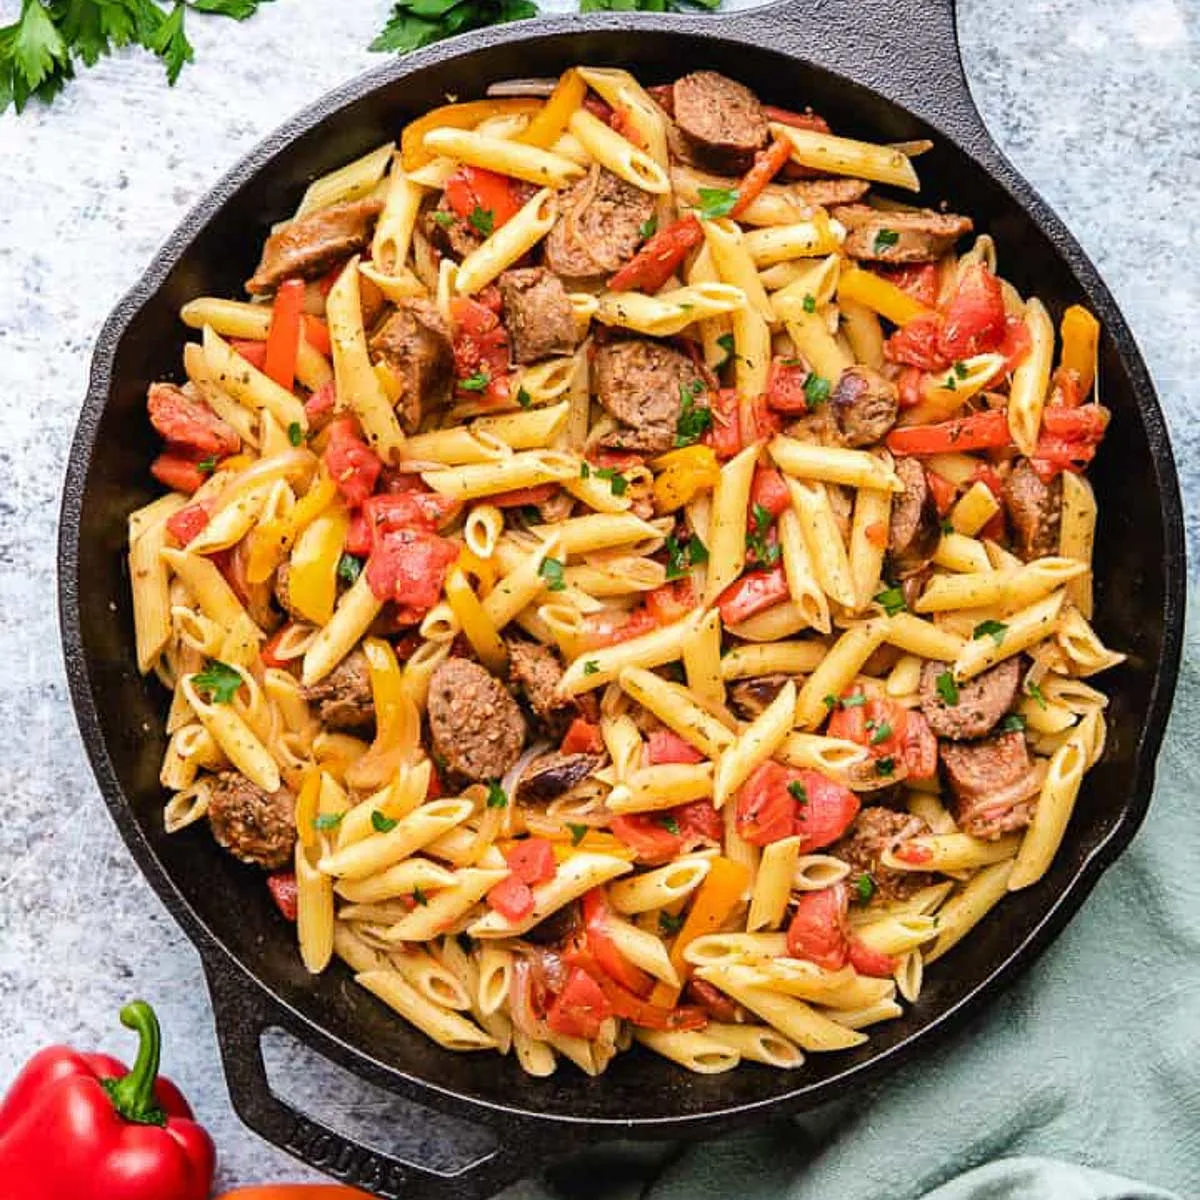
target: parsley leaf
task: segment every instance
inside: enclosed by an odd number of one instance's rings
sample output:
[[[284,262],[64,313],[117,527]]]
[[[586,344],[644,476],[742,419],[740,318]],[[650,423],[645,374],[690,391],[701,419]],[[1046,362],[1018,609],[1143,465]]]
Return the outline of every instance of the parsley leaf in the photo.
[[[468,218],[469,225],[485,238],[491,236],[494,229],[495,220],[493,211],[476,205]]]
[[[230,704],[244,682],[240,672],[228,664],[216,659],[210,659],[204,669],[193,677],[194,686],[202,693],[206,693],[210,701],[220,704]]]
[[[860,691],[844,697],[839,701],[843,710],[865,706],[866,702],[866,694]]]
[[[969,369],[965,363],[961,361],[956,361],[953,365],[953,369],[955,376],[959,379],[965,379],[969,373]]]
[[[830,712],[838,706],[838,699],[834,694],[830,693],[823,696],[823,703]]]
[[[166,69],[168,83],[173,86],[177,80],[183,66],[194,59],[194,50],[187,38],[184,27],[185,4],[179,0],[168,17],[159,24],[158,28],[147,44],[163,61]]]
[[[441,228],[447,228],[456,223],[457,218],[453,213],[447,210],[438,209],[432,212],[433,219]]]
[[[938,695],[947,706],[956,706],[959,699],[959,691],[951,671],[947,669],[940,673],[936,678],[935,682]]]
[[[414,886],[411,895],[415,904],[421,906],[428,906],[428,901],[427,897],[419,886]]]
[[[870,902],[876,891],[876,886],[874,881],[870,874],[864,873],[857,878],[856,885],[857,897],[859,901],[865,904]]]
[[[377,809],[371,812],[371,823],[372,827],[376,832],[387,833],[396,827],[399,822],[397,819],[387,817],[382,811]]]
[[[299,422],[292,422],[288,428],[288,437],[290,444],[294,447],[298,447],[304,439],[304,432]]]
[[[1041,688],[1036,682],[1027,682],[1025,691],[1039,706],[1044,712],[1047,708],[1047,703]]]
[[[487,388],[490,382],[490,378],[487,372],[480,370],[467,378],[458,380],[458,386],[461,390],[482,392]]]
[[[551,591],[558,591],[565,590],[566,586],[564,578],[564,563],[559,560],[547,557],[541,564],[538,573],[546,582],[547,589]]]
[[[667,552],[666,580],[672,581],[683,577],[690,566],[702,564],[708,560],[708,550],[697,536],[693,535],[685,541],[680,541],[672,534],[667,537],[665,544]]]
[[[628,487],[628,479],[612,467],[603,467],[595,470],[594,474],[599,479],[608,481],[613,495],[619,497],[625,494]]]
[[[1025,718],[1018,713],[1008,713],[999,724],[1000,731],[1005,733],[1014,732],[1023,732],[1026,728],[1026,723]]]
[[[314,827],[319,831],[327,831],[338,827],[344,818],[345,813],[327,813],[316,816],[314,820]]]
[[[586,660],[584,664],[583,670],[584,676],[598,673],[600,668],[597,660]]]
[[[521,408],[529,408],[532,403],[532,395],[523,387],[519,387],[516,397],[517,402]]]
[[[196,463],[197,470],[202,474],[209,475],[215,471],[217,463],[215,456],[209,456]]]
[[[879,604],[884,610],[886,615],[890,617],[907,610],[907,606],[902,588],[897,585],[893,585],[876,594],[873,598],[875,603]]]
[[[778,543],[772,544],[767,540],[767,534],[773,522],[772,513],[761,504],[756,503],[752,506],[751,515],[754,527],[748,531],[746,539],[747,556],[761,567],[773,567],[781,558],[781,549]]]
[[[891,725],[885,721],[875,727],[870,740],[869,744],[873,746],[878,745],[888,740],[894,734]],[[872,724],[868,721],[868,725]]]
[[[876,766],[876,772],[879,776],[886,777],[891,777],[895,771],[895,760],[891,757],[877,759]]]
[[[675,817],[670,815],[666,815],[659,818],[659,824],[668,832],[677,837],[680,833],[680,827]]]
[[[568,823],[566,828],[570,831],[571,839],[571,846],[578,847],[586,835],[589,827],[585,824]]]
[[[1003,642],[1008,626],[1004,623],[994,620],[985,620],[974,627],[973,634],[973,640],[977,640],[990,635],[998,647]]]
[[[940,529],[942,534],[945,535],[953,534],[955,531],[953,523],[948,517],[942,520],[940,524]]]
[[[827,378],[811,372],[804,383],[804,391],[807,404],[810,409],[814,409],[829,400],[832,389],[830,382]]]
[[[809,801],[807,790],[804,785],[798,780],[793,780],[787,785],[787,789],[790,795],[801,805],[807,805]]]
[[[811,294],[806,294],[803,299],[802,306],[805,312],[810,314],[815,313],[817,305],[815,296]]]
[[[591,474],[590,464],[586,460],[582,460],[580,466],[580,478],[585,480],[589,478]]]
[[[877,231],[875,236],[873,249],[876,254],[880,254],[885,249],[896,245],[899,240],[899,235],[896,231],[884,228]]]
[[[676,427],[675,447],[682,447],[696,443],[708,431],[712,424],[712,413],[708,407],[695,404],[698,394],[703,391],[703,385],[696,381],[699,386],[699,391],[694,383],[691,388],[681,385],[681,408]]]
[[[683,914],[671,914],[664,911],[660,911],[658,924],[660,933],[666,936],[677,934],[684,924],[685,918]]]
[[[695,210],[702,219],[713,220],[727,216],[738,202],[739,194],[736,188],[732,189],[702,187],[698,189],[699,202]]]
[[[639,227],[639,235],[642,240],[647,240],[655,234],[658,226],[657,217],[652,215]]]
[[[508,797],[498,781],[493,780],[488,782],[487,791],[486,808],[506,808],[508,804]]]
[[[716,342],[725,352],[726,356],[718,366],[718,370],[724,367],[730,362],[737,358],[734,347],[734,335],[731,333],[726,333],[717,337]]]
[[[402,0],[394,5],[388,22],[369,47],[372,51],[406,53],[455,34],[491,25],[500,24],[537,15],[538,9],[528,0],[445,0]]]
[[[357,581],[362,570],[363,564],[361,558],[343,552],[339,559],[337,567],[337,577],[352,585]]]

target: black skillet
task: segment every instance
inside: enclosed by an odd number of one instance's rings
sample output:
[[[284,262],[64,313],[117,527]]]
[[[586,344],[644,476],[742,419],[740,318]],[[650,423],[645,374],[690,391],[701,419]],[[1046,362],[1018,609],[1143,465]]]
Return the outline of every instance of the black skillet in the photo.
[[[102,330],[66,480],[59,549],[61,619],[71,692],[91,762],[113,817],[143,872],[201,953],[210,986],[226,1075],[236,1110],[252,1129],[310,1164],[388,1197],[473,1198],[488,1195],[574,1146],[620,1137],[695,1137],[831,1100],[904,1063],[1004,989],[1059,932],[1140,825],[1148,807],[1156,758],[1176,679],[1183,625],[1185,571],[1180,496],[1162,415],[1133,336],[1090,261],[1061,223],[993,144],[974,105],[961,68],[951,0],[798,0],[734,16],[570,16],[485,30],[389,63],[330,94],[273,134],[227,175],[185,220]],[[918,163],[928,202],[948,199],[997,241],[1003,273],[1023,292],[1042,296],[1055,318],[1073,301],[1089,305],[1104,326],[1100,378],[1115,419],[1093,475],[1102,506],[1096,560],[1098,632],[1130,653],[1128,663],[1104,680],[1111,696],[1108,750],[1088,780],[1063,849],[1043,882],[1009,899],[929,974],[920,1002],[853,1052],[813,1057],[795,1074],[748,1066],[716,1077],[696,1077],[642,1052],[620,1056],[603,1078],[592,1082],[568,1067],[548,1081],[525,1077],[511,1058],[445,1053],[351,983],[340,965],[314,981],[300,966],[292,934],[268,900],[261,876],[219,851],[203,828],[165,837],[158,775],[165,694],[136,673],[124,543],[126,514],[156,492],[146,469],[156,446],[143,409],[147,383],[177,374],[183,333],[177,309],[197,294],[238,295],[269,225],[292,210],[308,180],[397,135],[403,124],[452,95],[478,97],[490,80],[555,74],[577,62],[626,66],[648,82],[665,82],[695,67],[713,67],[752,85],[766,101],[793,108],[811,104],[841,132],[886,142],[931,136],[937,147]],[[369,1149],[288,1106],[268,1088],[259,1039],[267,1026],[281,1026],[320,1053],[385,1088],[488,1127],[497,1135],[496,1152],[449,1176]]]

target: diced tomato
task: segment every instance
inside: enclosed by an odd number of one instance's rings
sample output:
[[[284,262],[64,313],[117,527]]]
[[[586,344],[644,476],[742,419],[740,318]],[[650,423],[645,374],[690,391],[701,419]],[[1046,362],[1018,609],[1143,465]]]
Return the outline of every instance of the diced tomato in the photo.
[[[644,971],[630,963],[618,949],[608,930],[610,914],[603,887],[595,887],[583,895],[581,906],[586,935],[587,948],[605,975],[639,996],[647,995],[653,986],[653,979]]]
[[[897,964],[894,958],[882,952],[873,949],[852,935],[848,942],[848,952],[849,962],[858,974],[880,978],[889,978],[893,975]]]
[[[327,357],[331,354],[332,346],[327,321],[310,313],[303,313],[301,319],[304,339],[311,347]]]
[[[902,755],[910,779],[932,779],[937,770],[938,754],[937,740],[924,716],[919,709],[907,710],[906,725]]]
[[[266,355],[266,342],[259,340],[233,340],[230,344],[233,349],[255,369],[262,371],[265,365]]]
[[[572,967],[563,991],[556,997],[547,1013],[546,1020],[550,1029],[565,1036],[593,1039],[598,1036],[603,1022],[612,1015],[612,1006],[599,985],[587,972],[578,967]]]
[[[713,415],[711,427],[703,439],[715,452],[719,459],[733,458],[742,447],[739,414],[739,403],[736,389],[725,388],[709,392],[709,405]]]
[[[601,753],[605,749],[599,726],[581,717],[575,717],[563,738],[560,748],[563,754],[584,753]]]
[[[698,602],[691,579],[685,578],[661,586],[649,592],[645,599],[646,612],[652,616],[657,624],[666,625],[680,620],[695,608]]]
[[[872,522],[865,527],[864,534],[867,542],[878,549],[887,549],[889,533],[888,527],[885,522]]]
[[[894,701],[881,697],[870,697],[862,704],[836,707],[829,720],[827,736],[853,741],[866,747],[873,758],[894,757],[900,753],[906,732],[907,710]],[[861,690],[854,694],[861,697]]]
[[[933,856],[933,850],[928,846],[919,844],[909,841],[905,841],[896,846],[894,850],[895,856],[905,862],[912,864],[921,864],[929,861]]]
[[[501,228],[519,211],[522,202],[520,193],[511,177],[481,168],[462,165],[450,176],[445,185],[445,195],[447,203],[461,219],[468,221],[477,210],[491,214],[493,230]]]
[[[438,602],[447,570],[460,554],[456,543],[422,530],[401,529],[376,533],[366,568],[367,581],[374,595],[381,600],[394,600],[406,613],[423,615]]]
[[[788,415],[802,415],[809,411],[805,385],[811,372],[803,362],[775,357],[771,363],[768,376],[766,397],[769,408]]]
[[[777,469],[766,467],[756,467],[753,479],[750,497],[752,513],[754,506],[760,506],[768,511],[773,519],[778,517],[792,505],[790,493],[781,473]]]
[[[1027,326],[1021,318],[1013,316],[1006,317],[1004,336],[998,348],[998,352],[1005,357],[1005,374],[1011,373],[1025,358],[1032,347],[1032,339]]]
[[[458,510],[460,502],[454,498],[431,492],[406,491],[372,496],[363,504],[363,511],[374,534],[402,529],[416,529],[434,532]]]
[[[176,387],[155,385],[150,389],[147,401],[147,409],[150,421],[156,431],[180,453],[199,459],[224,456],[235,453],[240,449],[241,440],[238,434],[205,404],[190,397]]]
[[[489,906],[507,920],[513,922],[521,921],[532,913],[535,902],[531,888],[513,873],[492,887],[486,894],[486,900]]]
[[[557,870],[552,844],[548,839],[539,837],[529,837],[516,842],[505,854],[505,859],[512,873],[523,882],[532,886],[553,879]]]
[[[789,956],[807,960],[826,970],[835,971],[846,965],[849,953],[848,938],[848,890],[843,882],[822,890],[801,893],[787,933],[786,943]]]
[[[765,393],[749,398],[741,403],[740,432],[743,447],[757,441],[764,441],[772,437],[782,429],[783,421],[781,414],[770,408]]]
[[[670,831],[661,822],[661,818],[647,814],[619,815],[612,819],[610,826],[612,833],[621,841],[633,850],[640,861],[650,864],[667,862],[678,854],[682,845],[682,837]]]
[[[602,613],[585,618],[585,630],[581,640],[582,650],[589,650],[622,643],[644,635],[658,628],[658,622],[646,608],[642,607],[632,611],[627,617],[621,618]]]
[[[795,773],[772,760],[757,767],[737,793],[736,824],[738,834],[746,841],[760,847],[792,835],[794,831],[796,802],[787,788]]]
[[[749,571],[723,591],[716,602],[725,626],[736,625],[756,614],[774,606],[788,597],[789,590],[783,566],[777,566],[769,570]]]
[[[302,334],[302,312],[306,291],[306,283],[302,278],[286,279],[279,284],[273,301],[271,322],[265,345],[263,372],[281,387],[291,392],[294,385],[296,361]]]
[[[210,514],[203,501],[183,506],[166,521],[166,529],[180,546],[186,546],[206,527],[210,519]]]
[[[427,788],[425,800],[428,801],[437,799],[444,795],[444,789],[440,773],[437,769],[436,765],[431,764],[431,768]]]
[[[805,854],[829,845],[840,838],[858,815],[859,801],[854,793],[839,783],[813,770],[799,770],[794,772],[793,779],[803,790],[804,799],[796,802],[794,833],[802,838],[800,853]]]
[[[720,844],[724,835],[724,825],[722,816],[708,799],[700,799],[668,810],[679,826],[685,845],[694,839],[699,839]]]
[[[886,265],[877,264],[874,269],[879,275],[927,307],[933,309],[937,304],[939,285],[938,268],[936,263],[920,264]]]
[[[158,455],[151,465],[150,470],[155,479],[169,489],[190,495],[200,488],[207,478],[195,459],[176,453],[168,451]]]
[[[896,454],[921,456],[957,451],[966,452],[975,450],[1007,447],[1012,444],[1006,410],[994,409],[931,425],[916,425],[892,430],[886,437],[886,446]]]
[[[830,133],[830,127],[824,118],[810,111],[802,113],[769,105],[763,105],[763,112],[767,120],[797,128],[823,133]]]
[[[1055,370],[1052,378],[1051,393],[1046,406],[1054,408],[1060,407],[1073,408],[1078,407],[1083,401],[1081,382],[1078,372],[1071,368],[1062,366]]]
[[[296,922],[298,911],[298,889],[295,875],[292,870],[274,872],[267,877],[267,885],[271,896],[283,917],[290,922]]]
[[[891,335],[885,344],[885,355],[891,361],[916,367],[929,372],[944,372],[952,362],[940,350],[940,338],[941,318],[937,313],[914,318]]]
[[[1098,404],[1087,404],[1077,408],[1057,407],[1044,409],[1042,433],[1031,463],[1043,482],[1049,482],[1062,471],[1080,471],[1094,458],[1098,445],[1102,441],[1110,419],[1109,410]]]
[[[280,627],[262,646],[259,652],[260,658],[264,666],[271,668],[286,668],[289,664],[289,660],[278,657],[277,652],[278,648],[291,633],[294,628],[294,623],[289,621]]]
[[[309,397],[305,403],[305,412],[311,423],[333,412],[336,402],[336,386],[332,377],[313,393]]]
[[[673,731],[664,728],[651,731],[648,740],[648,762],[652,765],[675,763],[691,764],[704,761],[704,756],[692,745]]]
[[[955,291],[946,304],[937,346],[945,359],[954,361],[993,351],[1002,343],[1005,333],[1006,315],[1000,282],[984,264],[976,264],[963,272]]]
[[[385,465],[381,474],[377,485],[379,492],[394,495],[416,492],[421,493],[427,493],[432,491],[417,472],[396,469]]]
[[[371,527],[365,515],[360,509],[352,513],[344,547],[345,552],[354,556],[363,557],[369,555],[372,547]]]
[[[350,507],[360,507],[372,494],[383,465],[380,459],[356,433],[353,419],[341,417],[329,426],[329,439],[323,457],[326,467]]]
[[[501,508],[535,506],[546,502],[556,496],[560,485],[553,482],[524,488],[515,489],[488,497],[489,503]]]
[[[661,289],[691,250],[703,240],[703,232],[699,221],[694,214],[688,213],[651,237],[627,264],[620,269],[609,281],[609,290],[616,291],[640,290],[651,294]]]
[[[494,403],[507,401],[509,389],[509,338],[496,310],[482,302],[482,295],[475,299],[459,297],[451,301],[451,316],[455,326],[454,349],[456,378],[460,383],[484,375],[487,381],[483,387],[470,390],[459,388],[460,398],[475,398]]]

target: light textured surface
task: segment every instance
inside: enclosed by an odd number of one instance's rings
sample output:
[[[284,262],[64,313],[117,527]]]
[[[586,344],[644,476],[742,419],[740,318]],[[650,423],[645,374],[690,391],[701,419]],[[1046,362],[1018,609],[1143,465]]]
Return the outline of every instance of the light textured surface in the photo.
[[[193,21],[197,60],[174,91],[164,88],[157,64],[125,54],[84,75],[52,109],[0,118],[0,380],[0,606],[7,634],[0,649],[0,797],[0,1084],[34,1046],[57,1039],[123,1052],[130,1048],[114,1017],[122,1001],[138,993],[156,1002],[165,1024],[168,1069],[189,1092],[220,1146],[223,1183],[305,1177],[302,1169],[243,1130],[227,1104],[198,959],[141,879],[109,822],[83,757],[67,700],[55,626],[54,535],[61,478],[94,337],[105,315],[190,205],[267,130],[335,84],[378,61],[364,49],[387,7],[380,1],[277,0],[248,26]],[[661,1179],[659,1195],[744,1194],[765,1159],[798,1176],[792,1195],[900,1197],[1001,1153],[1049,1153],[1106,1167],[1191,1195],[1200,1194],[1198,1030],[1168,1043],[1149,1036],[1195,1006],[1199,943],[1194,788],[1198,684],[1194,637],[1183,686],[1192,699],[1176,711],[1151,820],[1128,855],[1107,874],[1079,919],[1004,1003],[1009,1022],[994,1012],[922,1066],[944,1091],[916,1096],[898,1081],[836,1120],[844,1136],[818,1151],[815,1137],[750,1137],[719,1158],[709,1148],[691,1152]],[[968,74],[995,138],[1074,230],[1114,290],[1145,352],[1167,412],[1184,479],[1193,562],[1200,509],[1200,422],[1187,390],[1200,375],[1200,226],[1187,204],[1199,194],[1200,0],[962,0],[960,23]],[[325,1110],[333,1120],[370,1107],[355,1086],[323,1086]],[[1113,930],[1143,931],[1156,947],[1112,942]],[[951,1125],[958,1137],[930,1140],[925,1131]],[[958,1101],[985,1092],[976,1110]]]

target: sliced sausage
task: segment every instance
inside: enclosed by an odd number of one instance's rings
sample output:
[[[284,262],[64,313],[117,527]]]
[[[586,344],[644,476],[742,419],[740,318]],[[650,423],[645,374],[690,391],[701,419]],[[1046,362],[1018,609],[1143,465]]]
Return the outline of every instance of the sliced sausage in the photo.
[[[595,280],[618,270],[635,252],[643,239],[642,230],[654,212],[654,197],[601,168],[594,166],[590,173],[561,194],[559,200],[559,217],[544,242],[545,265],[562,278],[577,281]]]
[[[1021,662],[1019,657],[1012,657],[966,682],[957,685],[957,702],[952,705],[946,703],[937,686],[938,678],[951,669],[948,663],[927,660],[922,669],[920,684],[920,707],[933,733],[939,737],[959,740],[983,737],[991,731],[1016,700],[1021,678]]]
[[[898,395],[896,386],[877,372],[866,366],[854,366],[844,370],[832,395],[831,402],[839,427],[847,445],[851,447],[867,446],[879,442],[895,424],[898,411]]]
[[[558,276],[542,266],[504,271],[498,282],[503,304],[503,320],[509,334],[514,362],[522,364],[531,363],[548,356],[572,353],[579,340],[579,330],[567,292]]]
[[[362,651],[356,650],[349,655],[324,679],[303,689],[304,699],[318,707],[318,715],[323,724],[333,729],[351,732],[369,731],[375,724],[375,716],[368,663]]]
[[[760,715],[773,701],[791,677],[785,674],[777,673],[735,681],[729,688],[729,704],[734,713],[743,720],[752,721]]]
[[[867,205],[856,204],[834,207],[830,214],[847,228],[848,233],[842,252],[855,259],[896,264],[934,262],[950,251],[958,240],[973,230],[973,222],[968,217],[925,209],[911,212],[874,209]]]
[[[902,577],[921,571],[928,563],[937,548],[941,532],[936,503],[921,461],[910,457],[898,457],[895,462],[895,470],[905,487],[904,492],[893,494],[889,540],[889,555],[896,574]]]
[[[453,384],[455,364],[451,331],[445,319],[435,305],[422,298],[401,299],[395,310],[373,333],[368,344],[373,359],[380,360],[388,366],[396,381],[399,393],[395,406],[399,422],[406,433],[415,433],[425,411],[448,402]]]
[[[1004,503],[1014,531],[1016,552],[1026,561],[1049,555],[1056,554],[1059,546],[1062,506],[1062,477],[1057,475],[1051,484],[1043,483],[1027,459],[1021,459],[1013,469],[1004,487]]]
[[[147,410],[152,426],[166,441],[189,448],[198,458],[222,456],[237,453],[242,442],[236,431],[210,409],[207,405],[173,383],[157,382],[150,385],[147,397]]]
[[[437,205],[424,210],[421,226],[427,239],[439,252],[460,262],[481,245],[485,238],[453,211],[443,193]]]
[[[884,902],[905,899],[934,881],[930,873],[894,869],[883,865],[881,859],[885,851],[910,838],[926,834],[930,831],[924,820],[908,813],[874,805],[862,809],[845,836],[826,852],[850,865],[849,881],[852,896],[865,892]],[[858,882],[864,875],[870,879],[870,885],[862,887]]]
[[[526,723],[516,703],[499,681],[480,665],[468,659],[451,656],[438,667],[431,678],[428,705],[428,718],[435,751],[440,755],[452,775],[475,782],[500,778],[517,761],[526,736]]]
[[[284,786],[271,795],[236,771],[226,771],[218,775],[210,794],[208,816],[214,839],[237,859],[270,870],[278,869],[291,861],[296,840],[294,795]]]
[[[563,666],[555,652],[541,643],[514,640],[507,642],[509,653],[509,681],[511,686],[526,699],[535,717],[543,723],[549,736],[559,740],[570,722],[578,712],[578,707],[573,699],[563,697],[557,689],[563,674]]]
[[[290,222],[267,237],[258,267],[245,287],[252,295],[273,292],[279,283],[290,277],[312,278],[324,274],[341,260],[366,246],[372,223],[382,209],[382,202],[375,199],[364,199],[336,204]]]
[[[947,779],[956,801],[955,816],[960,829],[975,837],[994,839],[1005,833],[1025,828],[1030,822],[1045,771],[1045,763],[1035,766],[1031,761],[1023,732],[1011,732],[972,742],[941,741],[939,745],[940,757]]]
[[[700,70],[675,81],[672,92],[675,121],[696,161],[712,170],[741,175],[752,165],[755,153],[765,145],[769,132],[767,117],[756,95],[744,85],[714,71]]]
[[[691,358],[660,342],[633,338],[605,344],[597,350],[592,363],[592,391],[602,405],[622,423],[622,428],[603,438],[601,444],[609,448],[657,453],[671,448],[674,444],[685,389],[689,395],[698,396],[703,386],[702,378]]]
[[[835,447],[845,447],[846,443],[837,419],[831,405],[825,404],[789,423],[785,430],[788,436],[810,444]]]
[[[516,789],[518,798],[538,803],[547,803],[564,795],[580,784],[599,767],[602,760],[600,756],[584,753],[562,753],[556,751],[537,757],[524,769]]]

